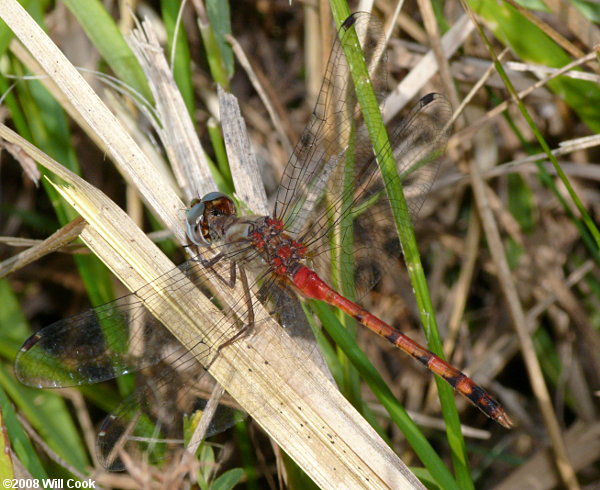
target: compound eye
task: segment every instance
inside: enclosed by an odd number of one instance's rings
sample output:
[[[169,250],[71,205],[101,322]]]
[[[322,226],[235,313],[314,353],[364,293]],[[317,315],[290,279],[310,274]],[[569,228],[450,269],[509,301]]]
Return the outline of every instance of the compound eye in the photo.
[[[186,229],[186,233],[191,242],[200,247],[206,247],[211,245],[211,238],[205,218],[206,207],[203,200],[194,199],[191,204],[191,206],[186,212],[186,218],[185,223]]]
[[[215,216],[235,216],[237,212],[234,201],[228,195],[218,192],[211,192],[203,197],[201,201],[205,206],[205,213],[209,213]]]

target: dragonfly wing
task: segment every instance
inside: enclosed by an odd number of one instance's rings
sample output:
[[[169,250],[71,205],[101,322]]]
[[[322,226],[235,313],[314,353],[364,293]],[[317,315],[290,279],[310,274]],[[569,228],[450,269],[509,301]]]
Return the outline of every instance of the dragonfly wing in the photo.
[[[168,354],[175,355],[174,350],[183,349],[168,331],[148,311],[141,300],[133,293],[111,302],[49,325],[30,337],[23,345],[17,355],[15,363],[15,372],[18,379],[26,385],[38,387],[65,387],[104,381],[155,364]]]
[[[452,108],[446,98],[439,94],[431,93],[420,99],[407,116],[389,127],[390,140],[390,149],[396,162],[397,174],[390,177],[392,181],[388,185],[396,186],[401,185],[406,198],[410,217],[414,222],[436,177],[451,128],[449,124],[452,117]],[[356,297],[363,297],[382,277],[400,266],[399,259],[401,252],[397,228],[390,206],[396,204],[389,201],[375,159],[371,158],[368,168],[364,170],[364,178],[356,187],[360,191],[354,195],[351,214],[354,219],[348,221],[348,229],[345,233],[354,233],[354,264],[346,256],[341,260],[342,264],[349,263],[354,266]],[[352,248],[342,247],[342,256],[352,253]],[[400,222],[400,231],[411,224]]]
[[[398,174],[408,203],[411,219],[415,219],[436,177],[439,167],[441,155],[445,152],[446,146],[451,130],[452,108],[449,102],[442,94],[430,93],[420,99],[408,115],[397,124],[392,124],[390,134],[391,150],[395,158]]]
[[[306,227],[306,220],[320,200],[337,168],[343,166],[346,153],[351,142],[352,129],[360,125],[361,115],[360,107],[356,104],[356,97],[347,61],[344,55],[344,46],[354,40],[354,28],[362,44],[374,88],[380,100],[383,100],[386,77],[385,62],[380,62],[384,54],[385,41],[378,19],[366,13],[359,13],[351,15],[340,29],[328,61],[321,90],[311,117],[286,166],[277,195],[274,215],[284,221],[287,231],[293,234],[298,233]]]
[[[41,388],[54,387],[63,387],[100,382],[153,365],[168,355],[178,357],[186,350],[161,323],[149,311],[163,300],[159,291],[171,292],[191,281],[199,288],[206,290],[206,275],[197,274],[206,270],[200,261],[192,259],[182,264],[147,284],[135,292],[103,305],[47,326],[26,340],[17,355],[15,363],[15,372],[19,380],[27,385]]]
[[[168,457],[169,453],[182,449],[185,441],[191,437],[206,405],[211,389],[208,385],[204,391],[201,387],[204,381],[215,382],[191,355],[187,354],[169,363],[161,363],[145,372],[139,388],[119,405],[117,409],[105,418],[100,427],[97,439],[97,455],[100,463],[109,471],[118,471],[124,469],[121,450],[126,453],[135,460],[144,460],[154,464]],[[221,403],[212,418],[204,437],[215,435],[231,427],[245,417],[244,413]]]
[[[177,358],[187,351],[162,324],[150,312],[164,301],[162,292],[168,294],[182,287],[188,287],[190,282],[209,295],[211,281],[217,280],[213,273],[198,260],[193,259],[183,263],[149,283],[133,293],[106,304],[47,326],[29,338],[20,349],[15,362],[15,371],[18,379],[26,385],[43,388],[52,387],[63,387],[100,382],[153,365],[168,356]],[[215,352],[205,344],[201,350],[199,345],[195,352],[204,359]],[[231,320],[231,338],[237,333],[237,324]],[[237,304],[236,310],[247,310],[247,305]],[[198,344],[204,344],[204,339],[198,338]],[[208,315],[204,320],[210,322]]]
[[[342,277],[351,278],[344,293],[360,298],[374,286],[382,276],[398,267],[401,251],[398,237],[384,183],[377,165],[378,156],[374,155],[370,141],[365,135],[364,128],[357,128],[355,162],[353,167],[340,167],[332,178],[340,184],[327,187],[329,194],[322,201],[314,222],[302,235],[315,237],[311,240],[305,240],[313,254],[314,269],[338,288]],[[407,201],[410,217],[415,219],[435,179],[450,131],[451,107],[446,98],[439,94],[432,93],[423,97],[405,118],[394,122],[388,127],[390,145],[382,151],[393,153],[396,163],[397,171],[389,185],[402,185]],[[344,185],[350,171],[352,175],[351,185]],[[326,252],[331,252],[335,256],[327,256]],[[331,263],[338,265],[332,269]]]

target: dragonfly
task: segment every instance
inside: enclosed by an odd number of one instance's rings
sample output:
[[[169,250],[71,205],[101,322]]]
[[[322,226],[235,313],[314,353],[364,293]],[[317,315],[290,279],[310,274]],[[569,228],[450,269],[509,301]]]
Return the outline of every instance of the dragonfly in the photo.
[[[276,195],[273,213],[269,216],[240,216],[233,198],[216,191],[192,202],[184,220],[190,244],[200,249],[198,256],[127,296],[47,326],[27,339],[16,357],[15,372],[20,382],[37,387],[72,386],[109,380],[123,374],[154,369],[162,373],[147,379],[147,386],[105,419],[98,433],[99,460],[109,469],[120,469],[123,465],[116,453],[130,443],[156,449],[159,431],[163,441],[170,440],[163,430],[176,412],[196,413],[201,398],[193,396],[183,408],[174,392],[180,386],[178,378],[199,379],[217,353],[255,328],[252,312],[252,301],[269,304],[277,295],[321,301],[339,310],[413,358],[442,379],[494,421],[509,429],[513,424],[499,402],[465,374],[355,302],[373,285],[382,272],[372,265],[384,263],[386,257],[398,263],[397,249],[379,244],[374,229],[386,230],[390,205],[376,161],[383,156],[374,154],[356,95],[344,49],[358,34],[378,99],[385,91],[385,41],[377,21],[366,13],[354,13],[342,24],[327,63],[322,87],[312,115],[286,167]],[[200,270],[210,270],[217,265],[228,264],[230,276],[219,279],[232,287],[240,277],[246,290],[256,290],[256,300],[240,300],[225,317],[231,335],[215,348],[206,346],[206,356],[198,363],[150,313],[152,301],[158,301],[156,290],[177,288],[181,273],[209,295],[211,288],[207,275],[197,275]],[[432,93],[422,97],[407,116],[389,128],[389,145],[383,150],[394,155],[398,171],[390,185],[406,184],[415,191],[410,208],[413,219],[434,179],[438,161],[445,148],[452,111],[449,102],[440,94]],[[221,416],[231,424],[236,417],[226,409]],[[326,251],[337,250],[335,268]],[[343,295],[331,284],[342,284]]]

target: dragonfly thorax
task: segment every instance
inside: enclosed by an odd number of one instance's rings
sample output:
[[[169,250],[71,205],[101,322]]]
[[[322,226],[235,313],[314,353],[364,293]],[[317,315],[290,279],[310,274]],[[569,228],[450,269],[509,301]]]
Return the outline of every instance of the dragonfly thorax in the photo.
[[[292,276],[301,265],[306,253],[306,247],[301,243],[293,239],[289,234],[284,231],[284,226],[282,221],[271,217],[266,217],[260,226],[250,233],[249,237],[253,245],[259,252],[262,256],[264,261],[268,263],[277,275]]]
[[[232,199],[226,195],[218,192],[213,192],[194,202],[186,214],[186,222],[187,234],[191,241],[199,246],[206,247],[218,242],[224,243],[226,248],[248,251],[246,247],[249,243],[252,250],[256,251],[264,263],[268,264],[276,274],[292,276],[301,265],[306,253],[306,247],[284,231],[284,225],[281,220],[266,216],[260,217],[237,217],[236,208]]]

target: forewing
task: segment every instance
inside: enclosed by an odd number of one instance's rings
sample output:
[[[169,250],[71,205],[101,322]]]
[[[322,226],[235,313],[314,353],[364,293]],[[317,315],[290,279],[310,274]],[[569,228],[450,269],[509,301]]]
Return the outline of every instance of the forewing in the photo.
[[[198,261],[190,260],[148,284],[137,291],[114,301],[47,326],[29,338],[18,352],[15,364],[16,377],[26,385],[38,387],[63,387],[100,382],[153,365],[169,355],[177,357],[187,351],[173,336],[150,312],[155,303],[163,300],[158,291],[169,292],[181,287],[183,281],[191,280],[199,287],[207,290],[203,276],[196,274],[202,266]],[[212,349],[205,347],[207,357]],[[236,325],[232,322],[232,337]],[[198,349],[199,357],[202,358],[202,349]]]
[[[148,311],[141,300],[134,293],[114,301],[47,326],[27,340],[17,355],[15,366],[15,372],[19,380],[26,385],[38,387],[65,387],[103,381],[156,363],[165,355],[163,349],[167,346],[176,342],[170,333]]]
[[[353,30],[357,33],[362,45],[374,88],[379,97],[383,98],[386,72],[380,68],[386,63],[379,63],[384,53],[385,44],[379,20],[366,13],[359,12],[349,17],[340,29],[329,58],[320,92],[312,115],[286,167],[278,191],[274,214],[285,222],[287,232],[298,234],[307,227],[307,220],[317,206],[337,169],[342,166],[348,149],[352,142],[353,128],[360,126],[361,116],[360,109],[356,102],[356,97],[348,64],[344,55],[344,46],[354,41]]]

